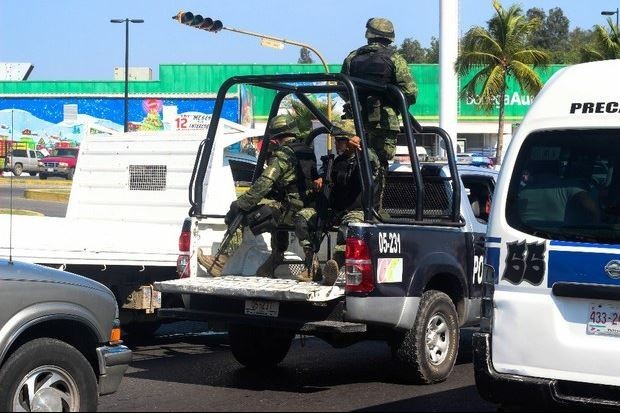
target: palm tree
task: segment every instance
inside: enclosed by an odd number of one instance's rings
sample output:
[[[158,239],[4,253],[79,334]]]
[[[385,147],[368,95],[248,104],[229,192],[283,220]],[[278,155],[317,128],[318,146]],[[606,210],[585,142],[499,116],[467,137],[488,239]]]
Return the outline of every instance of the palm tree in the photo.
[[[542,23],[537,19],[527,20],[519,6],[513,5],[506,11],[497,0],[493,0],[493,4],[496,14],[488,23],[488,29],[476,26],[469,30],[462,41],[461,49],[455,65],[456,72],[462,77],[474,72],[473,77],[461,88],[460,98],[479,96],[479,107],[489,113],[494,107],[499,106],[497,151],[497,163],[501,164],[503,145],[503,135],[505,108],[505,96],[508,76],[514,77],[522,89],[532,95],[536,95],[543,85],[539,75],[534,71],[535,67],[544,66],[549,63],[549,55],[545,52],[528,46],[529,35]]]
[[[616,59],[620,58],[620,32],[618,27],[613,23],[611,18],[608,18],[609,30],[600,25],[596,25],[594,29],[594,44],[588,47],[582,48],[582,62],[605,60]]]

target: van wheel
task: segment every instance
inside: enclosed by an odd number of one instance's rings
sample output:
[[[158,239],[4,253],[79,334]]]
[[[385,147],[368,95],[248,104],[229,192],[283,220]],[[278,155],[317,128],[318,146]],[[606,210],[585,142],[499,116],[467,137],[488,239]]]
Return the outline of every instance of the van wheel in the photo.
[[[21,176],[21,175],[23,171],[23,165],[18,163],[14,165],[13,171],[12,171],[14,176]]]
[[[33,177],[37,175],[37,172],[29,172],[29,174],[32,178]]]
[[[39,175],[40,180],[47,180],[48,177],[47,174],[41,173]]]
[[[396,366],[396,372],[406,382],[429,384],[445,381],[454,367],[458,353],[459,333],[458,315],[454,305],[449,296],[442,292],[434,290],[428,290],[422,295],[415,322],[412,329],[402,334],[398,335],[392,343],[392,353]]]
[[[74,170],[73,168],[68,171],[66,179],[69,180],[73,180],[74,175],[75,171],[75,168]]]
[[[0,411],[96,411],[98,400],[97,382],[94,371],[89,363],[79,351],[65,342],[49,338],[41,338],[26,343],[15,352],[0,370]]]
[[[252,369],[267,369],[276,367],[287,355],[291,346],[294,337],[294,333],[289,331],[244,325],[230,325],[229,330],[229,338],[232,352],[236,360],[245,367]]]

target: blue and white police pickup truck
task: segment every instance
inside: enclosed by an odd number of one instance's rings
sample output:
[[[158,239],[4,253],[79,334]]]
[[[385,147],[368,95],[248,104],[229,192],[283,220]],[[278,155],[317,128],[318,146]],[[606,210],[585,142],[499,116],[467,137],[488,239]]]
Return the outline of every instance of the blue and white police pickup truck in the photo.
[[[496,189],[489,223],[481,332],[474,335],[476,383],[482,396],[509,409],[513,407],[546,410],[557,407],[599,409],[620,408],[620,83],[620,59],[572,66],[554,75],[539,94],[509,146]]]
[[[162,309],[159,316],[186,319],[208,320],[212,326],[221,321],[229,332],[232,352],[239,362],[248,367],[271,367],[282,361],[288,352],[295,334],[314,335],[339,348],[366,339],[381,339],[390,344],[395,362],[393,369],[406,381],[433,383],[445,380],[453,369],[458,352],[460,327],[479,323],[486,223],[496,172],[484,168],[464,167],[460,179],[450,139],[442,128],[422,127],[410,116],[403,119],[410,164],[394,163],[388,175],[381,214],[374,205],[371,173],[366,149],[359,152],[365,221],[348,227],[346,271],[335,285],[297,282],[294,275],[303,268],[303,256],[291,228],[281,227],[280,231],[289,231],[290,245],[283,264],[277,267],[272,278],[255,277],[257,268],[270,254],[268,234],[255,237],[246,229],[243,242],[228,261],[221,277],[214,278],[197,260],[197,254],[215,255],[226,229],[223,218],[235,196],[235,186],[223,154],[229,142],[217,128],[227,90],[241,83],[276,91],[270,118],[276,115],[293,98],[304,104],[326,131],[332,130],[332,122],[317,107],[312,95],[347,94],[352,102],[352,114],[364,149],[368,145],[361,125],[362,109],[357,95],[361,91],[388,94],[399,106],[402,114],[407,112],[404,96],[399,89],[337,74],[246,76],[228,79],[220,88],[208,134],[199,150],[190,187],[191,210],[180,237],[179,280],[156,283],[161,292],[184,294],[185,309]],[[449,159],[442,164],[419,163],[415,144],[420,133],[433,134],[443,140]],[[255,174],[259,175],[265,160],[269,137],[265,135]],[[335,245],[326,238],[319,253],[322,262],[326,261]]]

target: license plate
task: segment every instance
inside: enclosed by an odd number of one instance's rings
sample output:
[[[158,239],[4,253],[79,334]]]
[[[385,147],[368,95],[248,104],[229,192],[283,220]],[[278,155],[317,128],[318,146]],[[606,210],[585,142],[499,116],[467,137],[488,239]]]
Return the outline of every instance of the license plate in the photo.
[[[591,303],[589,307],[587,329],[587,334],[620,337],[620,306],[616,306],[602,303]]]
[[[48,167],[47,172],[54,172],[54,169],[53,168],[49,168]]]
[[[277,318],[279,315],[279,302],[267,301],[249,300],[245,300],[245,315],[254,315],[270,317]]]

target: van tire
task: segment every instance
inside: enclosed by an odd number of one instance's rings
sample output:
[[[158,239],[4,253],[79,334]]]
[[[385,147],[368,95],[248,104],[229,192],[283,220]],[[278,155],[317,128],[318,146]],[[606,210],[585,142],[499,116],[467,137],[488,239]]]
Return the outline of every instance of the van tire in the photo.
[[[402,380],[409,383],[430,384],[445,381],[454,368],[458,353],[459,337],[460,332],[457,312],[453,302],[447,294],[434,290],[428,290],[422,295],[415,321],[412,329],[403,333],[398,334],[391,344],[393,359],[396,365],[396,373]],[[432,340],[433,346],[427,345],[427,339]]]
[[[72,168],[68,171],[66,178],[68,180],[73,180],[74,174],[76,169]]]
[[[48,177],[47,174],[41,173],[39,175],[40,180],[47,180]]]
[[[21,176],[21,175],[23,171],[23,165],[19,163],[18,163],[16,164],[15,164],[12,171],[14,176]]]
[[[37,174],[37,172],[29,172],[29,174],[31,177],[35,177]]]
[[[228,334],[233,355],[238,362],[249,369],[268,369],[276,367],[287,355],[291,346],[294,337],[294,333],[289,331],[269,328],[234,324],[236,325],[230,325]]]
[[[76,406],[70,411],[96,411],[98,402],[98,388],[96,376],[90,364],[78,350],[65,342],[49,338],[39,338],[24,344],[15,351],[0,370],[0,411],[13,411],[13,402],[15,397],[20,397],[21,390],[27,388],[26,379],[30,377],[39,376],[43,378],[56,374],[57,383],[49,383],[51,389],[59,390],[72,398]],[[27,406],[27,411],[31,411],[33,406]],[[39,392],[46,387],[42,386],[36,391]]]

